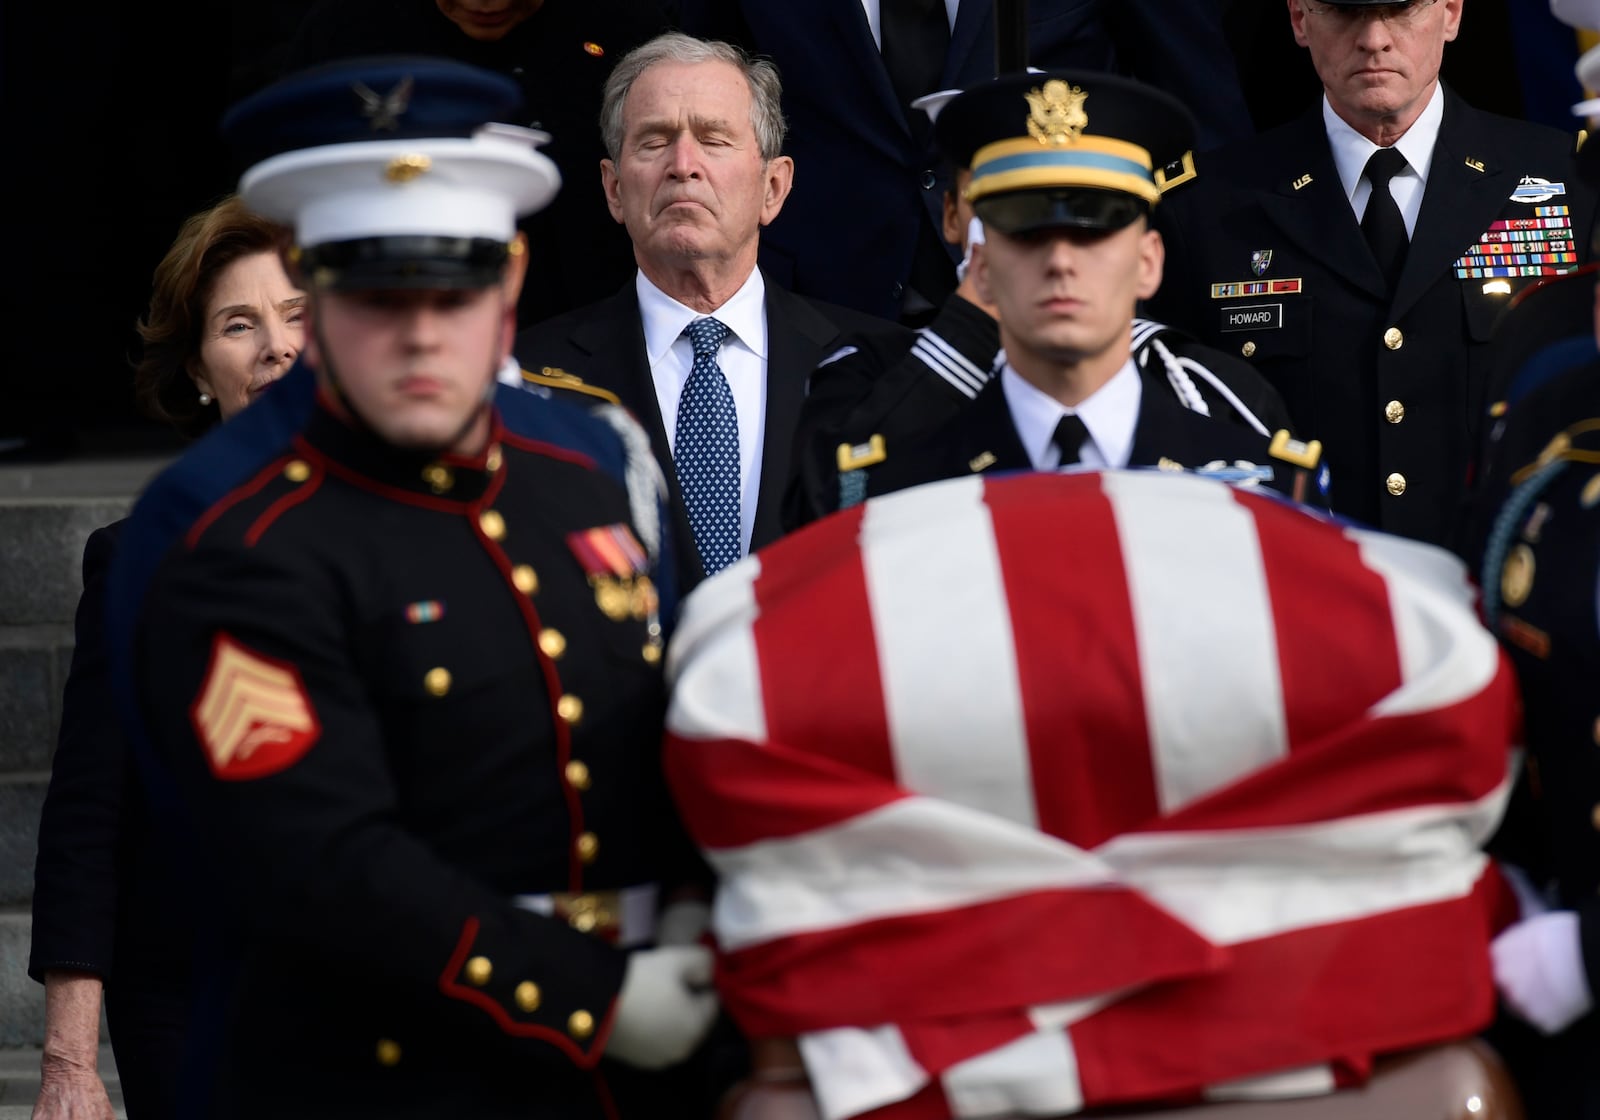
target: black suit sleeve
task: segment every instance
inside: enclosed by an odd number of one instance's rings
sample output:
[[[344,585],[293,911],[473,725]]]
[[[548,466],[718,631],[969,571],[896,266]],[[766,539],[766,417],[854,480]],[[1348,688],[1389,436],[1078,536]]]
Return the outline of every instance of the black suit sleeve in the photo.
[[[83,588],[75,618],[75,646],[63,698],[62,722],[40,823],[34,889],[32,944],[28,972],[42,982],[46,970],[67,969],[108,976],[111,970],[117,897],[118,854],[123,837],[124,797],[130,778],[130,760],[113,711],[108,684],[104,602],[105,583],[120,523],[94,531],[86,543],[83,559]]]

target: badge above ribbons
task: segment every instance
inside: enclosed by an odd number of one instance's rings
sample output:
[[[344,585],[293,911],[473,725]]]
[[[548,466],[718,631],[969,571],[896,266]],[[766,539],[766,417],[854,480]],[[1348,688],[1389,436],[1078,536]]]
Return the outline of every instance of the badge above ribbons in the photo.
[[[267,657],[249,649],[224,632],[215,637],[208,671],[190,711],[191,723],[215,778],[228,781],[251,780],[280,772],[297,762],[320,737],[321,727],[297,670],[291,665]]]
[[[1253,251],[1251,255],[1251,269],[1253,274],[1259,277],[1264,275],[1270,267],[1273,254],[1271,249]]]

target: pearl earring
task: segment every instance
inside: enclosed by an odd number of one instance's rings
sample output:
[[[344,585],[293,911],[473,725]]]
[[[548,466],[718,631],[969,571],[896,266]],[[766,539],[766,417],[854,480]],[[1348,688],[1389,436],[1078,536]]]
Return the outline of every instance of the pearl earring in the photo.
[[[206,392],[201,392],[199,395],[199,404],[203,407],[209,405],[213,398]]]

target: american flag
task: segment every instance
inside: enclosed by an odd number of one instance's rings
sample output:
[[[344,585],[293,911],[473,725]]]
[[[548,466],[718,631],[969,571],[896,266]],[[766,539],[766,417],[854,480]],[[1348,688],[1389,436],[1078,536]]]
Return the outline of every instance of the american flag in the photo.
[[[1476,617],[1464,568],[1440,549],[1335,523],[1274,498],[1187,475],[1135,471],[961,479],[905,491],[828,518],[725,571],[690,597],[668,663],[675,683],[666,750],[669,778],[690,830],[721,877],[713,918],[723,1002],[751,1037],[796,1036],[825,1118],[1051,1115],[1122,1102],[1324,1092],[1365,1078],[1374,1055],[1471,1033],[1490,1019],[1494,998],[1486,951],[1499,884],[1479,850],[1503,810],[1518,704],[1508,667]]]

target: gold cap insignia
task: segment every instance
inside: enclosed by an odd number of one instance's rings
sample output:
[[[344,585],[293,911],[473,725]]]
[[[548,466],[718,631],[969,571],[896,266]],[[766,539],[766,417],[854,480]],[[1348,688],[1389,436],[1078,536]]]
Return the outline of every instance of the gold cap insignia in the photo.
[[[408,153],[397,156],[389,161],[384,170],[384,179],[396,183],[409,182],[431,170],[431,158],[423,153]]]
[[[1088,125],[1088,118],[1084,106],[1088,92],[1059,79],[1053,79],[1025,95],[1031,109],[1027,126],[1029,134],[1042,145],[1059,147],[1073,143]]]

